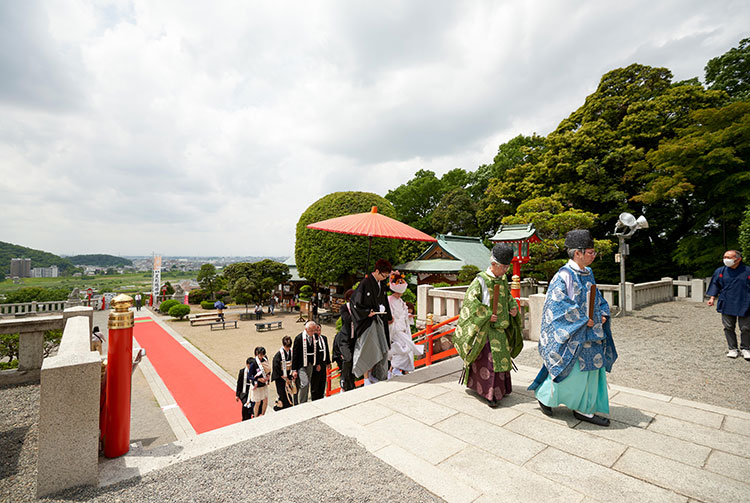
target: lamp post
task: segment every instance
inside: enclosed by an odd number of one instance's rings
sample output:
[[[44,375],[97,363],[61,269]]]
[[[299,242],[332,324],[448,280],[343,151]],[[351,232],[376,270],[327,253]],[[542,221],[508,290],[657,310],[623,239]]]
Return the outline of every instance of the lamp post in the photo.
[[[648,223],[645,217],[642,215],[636,219],[631,213],[624,212],[619,215],[615,228],[614,235],[618,236],[619,247],[618,251],[620,258],[620,278],[618,302],[619,310],[617,316],[623,315],[625,311],[625,264],[626,256],[629,255],[629,246],[625,240],[629,238],[639,229],[644,229],[648,228]]]

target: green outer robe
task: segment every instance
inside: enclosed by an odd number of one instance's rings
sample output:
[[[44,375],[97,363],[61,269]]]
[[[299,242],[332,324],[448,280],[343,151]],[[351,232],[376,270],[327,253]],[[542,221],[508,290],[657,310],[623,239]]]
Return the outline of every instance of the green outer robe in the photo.
[[[453,338],[453,343],[465,365],[464,379],[468,379],[468,369],[478,356],[489,339],[494,372],[506,372],[512,369],[511,359],[519,354],[523,346],[520,312],[514,317],[509,315],[510,307],[519,306],[510,293],[507,277],[495,278],[484,272],[480,272],[467,289],[456,329]],[[500,285],[496,322],[490,322],[495,283]],[[489,295],[489,306],[482,303],[483,292],[479,276],[484,279]]]

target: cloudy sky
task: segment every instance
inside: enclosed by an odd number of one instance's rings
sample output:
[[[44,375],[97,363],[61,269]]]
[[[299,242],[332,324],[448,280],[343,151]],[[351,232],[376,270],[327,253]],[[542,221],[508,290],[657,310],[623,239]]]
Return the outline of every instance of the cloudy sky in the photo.
[[[293,253],[295,225],[301,213],[316,200],[333,191],[362,190],[383,194],[410,179],[419,168],[442,173],[456,167],[472,170],[492,160],[499,144],[519,134],[547,134],[594,91],[603,73],[635,62],[669,68],[677,80],[703,76],[704,64],[750,35],[750,4],[746,1],[665,0],[573,1],[301,1],[297,2],[148,0],[36,1],[0,1],[0,240],[62,254],[101,253],[128,255],[284,255]]]

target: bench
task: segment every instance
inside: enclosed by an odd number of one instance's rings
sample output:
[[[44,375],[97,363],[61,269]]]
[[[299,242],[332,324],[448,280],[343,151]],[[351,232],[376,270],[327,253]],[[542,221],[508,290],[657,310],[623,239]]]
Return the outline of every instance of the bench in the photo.
[[[318,317],[319,321],[322,322],[329,322],[338,318],[339,314],[328,311],[324,312],[319,312]]]
[[[237,321],[238,320],[233,320],[231,321],[227,321],[211,322],[210,324],[210,328],[212,332],[215,328],[214,327],[222,326],[221,327],[222,329],[226,329],[227,325],[234,328],[238,328]]]
[[[201,313],[189,316],[188,318],[191,326],[195,326],[197,323],[206,322],[210,322],[213,320],[219,320],[218,312],[211,312],[207,313]]]
[[[282,329],[282,321],[272,321],[274,322],[255,323],[256,329],[257,332],[275,329]]]

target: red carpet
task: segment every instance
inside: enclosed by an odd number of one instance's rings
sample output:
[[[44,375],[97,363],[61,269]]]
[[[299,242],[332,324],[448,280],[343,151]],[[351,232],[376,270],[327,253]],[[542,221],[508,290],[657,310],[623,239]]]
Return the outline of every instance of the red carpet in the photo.
[[[160,377],[195,430],[199,434],[241,421],[241,405],[235,401],[234,391],[154,321],[141,318],[135,321],[134,336],[140,346],[146,349],[146,355]]]

